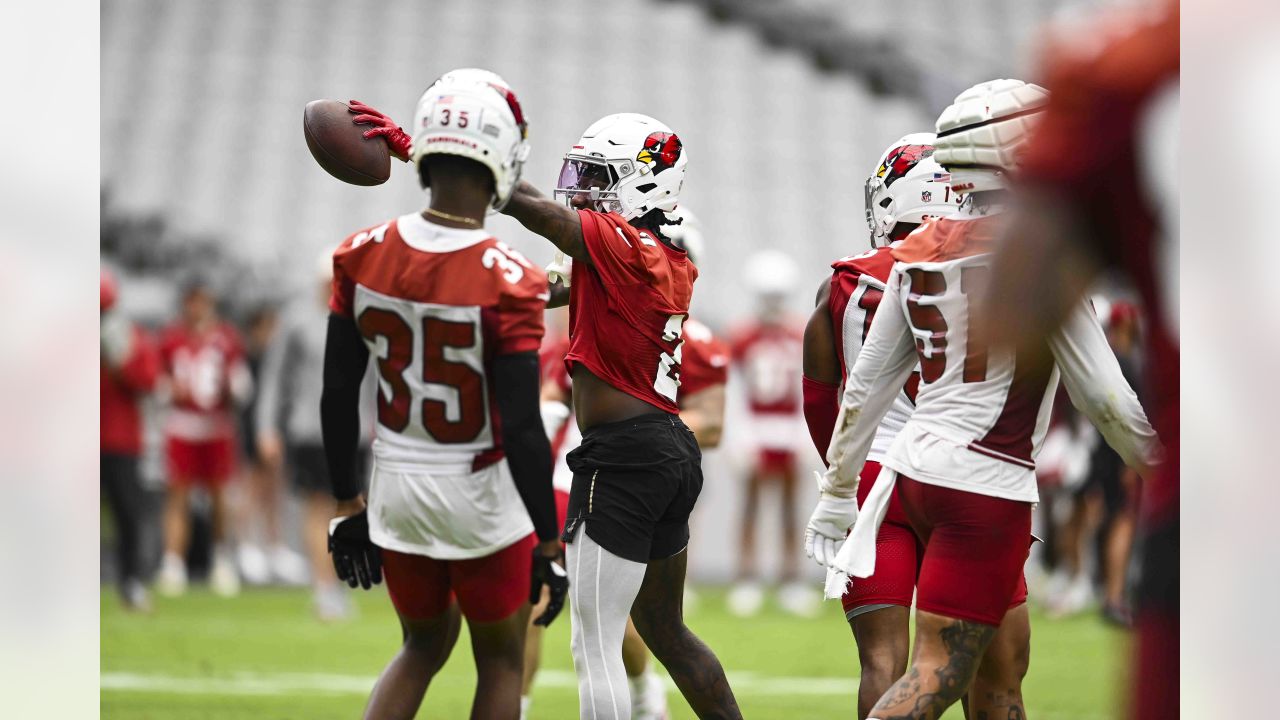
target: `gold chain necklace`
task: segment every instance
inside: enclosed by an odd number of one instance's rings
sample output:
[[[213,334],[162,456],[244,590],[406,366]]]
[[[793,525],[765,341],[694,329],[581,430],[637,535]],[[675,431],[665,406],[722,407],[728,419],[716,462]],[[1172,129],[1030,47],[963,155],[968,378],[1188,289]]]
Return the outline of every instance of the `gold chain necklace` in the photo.
[[[461,223],[477,227],[481,227],[481,221],[473,218],[450,214],[428,207],[425,211],[426,213],[449,221]]]

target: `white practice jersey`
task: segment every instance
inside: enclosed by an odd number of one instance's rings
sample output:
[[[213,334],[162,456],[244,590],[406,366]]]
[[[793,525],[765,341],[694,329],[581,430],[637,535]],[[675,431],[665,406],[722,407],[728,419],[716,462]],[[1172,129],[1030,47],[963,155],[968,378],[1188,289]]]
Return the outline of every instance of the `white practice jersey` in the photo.
[[[847,380],[831,458],[838,471],[828,475],[829,490],[840,492],[856,486],[857,472],[870,449],[878,424],[918,361],[921,375],[915,410],[888,450],[884,465],[917,481],[992,496],[1028,502],[1038,501],[1034,460],[1046,432],[1052,400],[1060,375],[1073,401],[1094,423],[1130,466],[1145,467],[1154,462],[1158,443],[1142,409],[1126,381],[1091,308],[1081,303],[1049,342],[1042,358],[1016,357],[1011,350],[979,346],[970,335],[970,312],[981,296],[990,259],[989,249],[996,232],[995,219],[960,216],[928,223],[892,251],[896,261],[872,328]]]

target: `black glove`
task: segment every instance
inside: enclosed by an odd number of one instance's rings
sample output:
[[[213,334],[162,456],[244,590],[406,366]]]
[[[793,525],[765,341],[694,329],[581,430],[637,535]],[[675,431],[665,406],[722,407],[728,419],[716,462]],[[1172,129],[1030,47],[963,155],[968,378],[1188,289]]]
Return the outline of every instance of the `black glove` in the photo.
[[[336,574],[352,588],[359,586],[367,590],[382,580],[380,548],[371,542],[366,511],[363,510],[356,514],[341,518],[336,518],[330,522],[328,547],[331,554]]]
[[[533,557],[530,603],[535,605],[540,601],[542,586],[546,585],[549,591],[549,601],[544,613],[534,620],[534,625],[549,626],[562,610],[569,587],[569,581],[565,570],[561,563],[561,556],[547,557],[539,553],[535,546]]]

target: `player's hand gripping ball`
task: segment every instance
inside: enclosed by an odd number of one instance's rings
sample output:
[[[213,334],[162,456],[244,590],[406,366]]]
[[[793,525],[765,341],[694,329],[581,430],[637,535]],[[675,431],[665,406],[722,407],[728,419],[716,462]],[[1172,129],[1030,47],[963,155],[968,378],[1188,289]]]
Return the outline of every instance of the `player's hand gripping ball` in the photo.
[[[384,125],[369,129],[354,123],[363,118],[373,118],[365,111],[371,109],[353,101],[352,106],[333,100],[316,100],[307,104],[304,110],[304,134],[308,148],[318,164],[332,176],[347,183],[364,186],[383,184],[390,176],[390,153],[404,145],[407,158],[408,135],[391,123],[392,127],[403,136],[403,141]],[[391,121],[378,113],[387,123]]]
[[[366,510],[355,514],[331,520],[329,528],[329,548],[337,576],[353,588],[358,586],[367,590],[382,581],[382,561],[379,547],[371,542]]]

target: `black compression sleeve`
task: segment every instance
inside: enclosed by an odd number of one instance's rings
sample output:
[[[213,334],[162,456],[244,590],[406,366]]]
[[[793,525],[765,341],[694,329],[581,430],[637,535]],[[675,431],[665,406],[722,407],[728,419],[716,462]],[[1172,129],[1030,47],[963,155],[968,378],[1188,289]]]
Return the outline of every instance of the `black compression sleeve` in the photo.
[[[494,361],[494,387],[500,413],[503,448],[517,489],[534,525],[538,538],[543,541],[555,539],[559,535],[551,480],[552,464],[550,445],[543,427],[539,406],[539,388],[540,376],[537,352],[498,355]]]
[[[357,473],[357,460],[360,426],[359,408],[360,390],[368,359],[368,351],[352,318],[331,314],[329,318],[324,363],[324,378],[320,409],[323,440],[333,494],[337,500],[347,500],[355,497],[360,493],[361,483]]]

